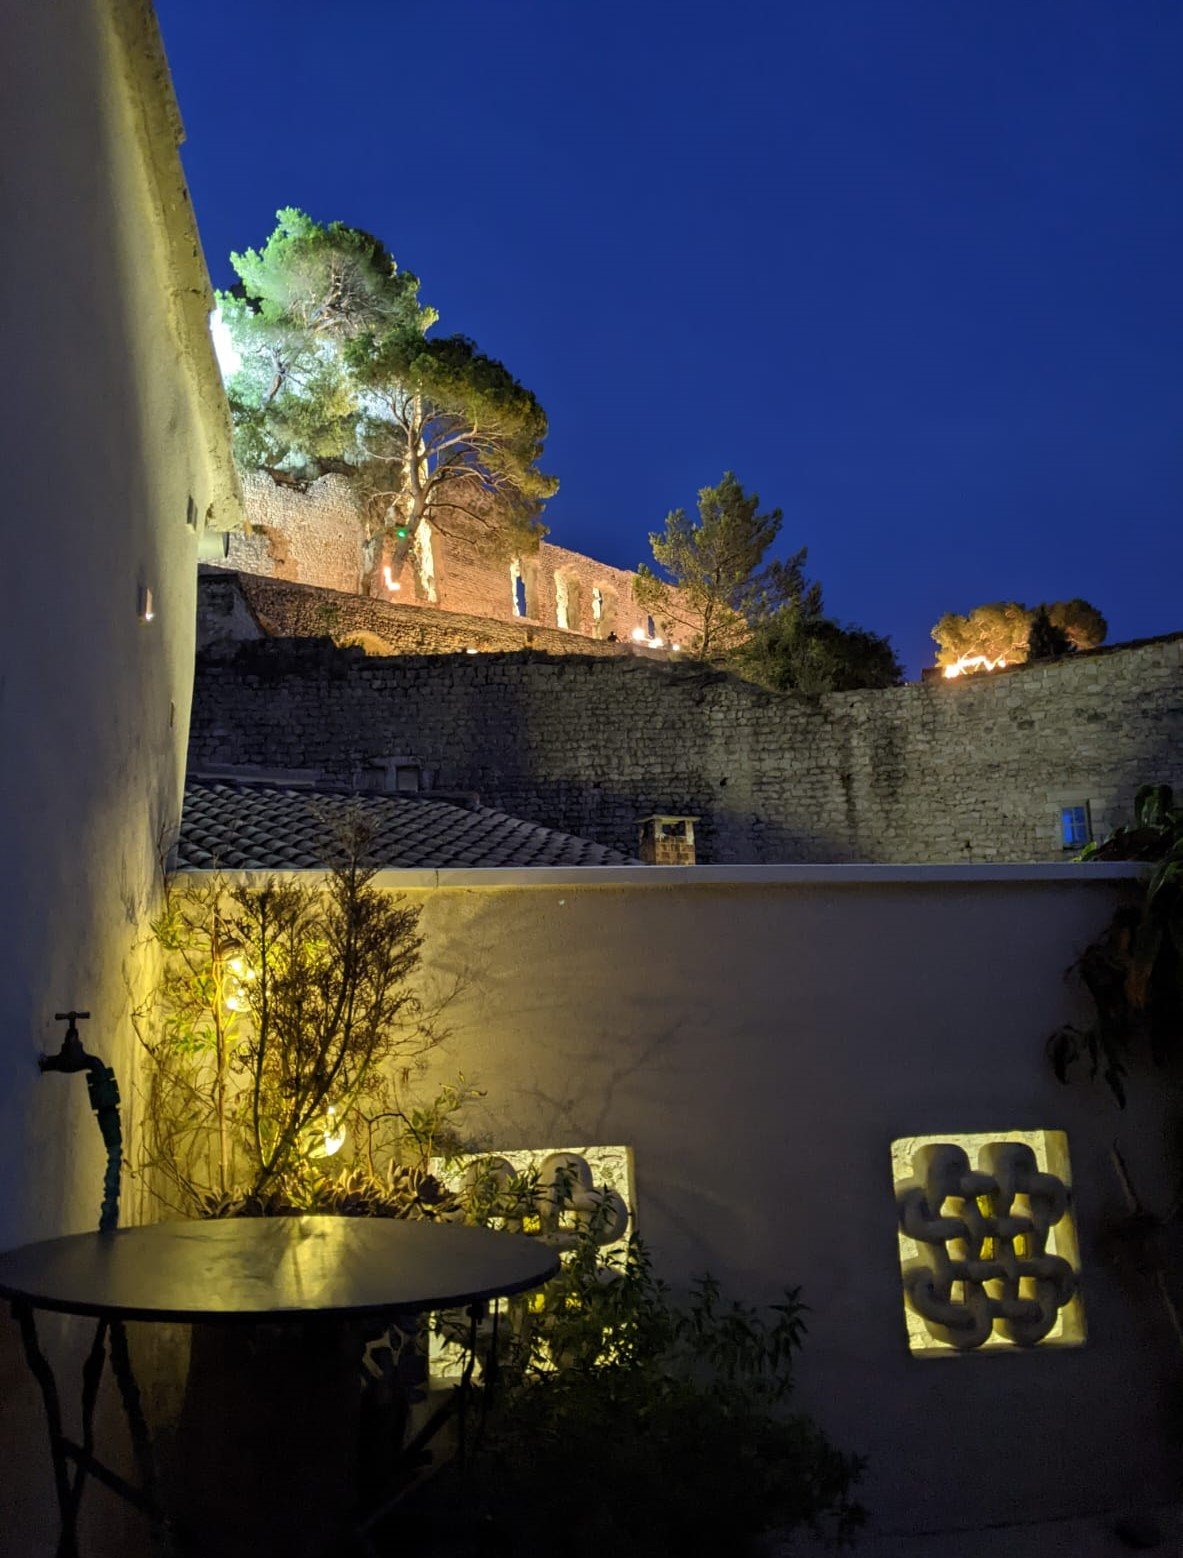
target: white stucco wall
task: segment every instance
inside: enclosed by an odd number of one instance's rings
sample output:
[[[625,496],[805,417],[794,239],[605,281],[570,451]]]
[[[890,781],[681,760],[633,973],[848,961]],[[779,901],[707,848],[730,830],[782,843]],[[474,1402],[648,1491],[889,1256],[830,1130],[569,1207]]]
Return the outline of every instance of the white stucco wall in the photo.
[[[870,1456],[865,1495],[883,1529],[935,1530],[1134,1505],[1168,1483],[1159,1425],[1172,1342],[1150,1286],[1125,1288],[1097,1250],[1098,1227],[1124,1206],[1108,1153],[1119,1134],[1149,1205],[1171,1200],[1154,1110],[1117,1111],[1101,1088],[1058,1086],[1042,1057],[1045,1035],[1081,1010],[1062,973],[1107,920],[1121,885],[1112,868],[798,868],[522,873],[511,887],[491,885],[505,872],[436,873],[432,890],[410,873],[385,878],[424,904],[425,953],[437,990],[458,979],[464,992],[445,1014],[451,1034],[422,1087],[462,1073],[488,1094],[475,1119],[489,1148],[623,1142],[634,1147],[640,1225],[663,1275],[678,1284],[709,1268],[736,1296],[771,1300],[784,1285],[801,1283],[812,1310],[801,1392],[843,1446]],[[895,1137],[1038,1127],[1067,1130],[1076,1187],[1088,1339],[1084,1349],[913,1359],[906,1351],[889,1150]]]
[[[0,1247],[97,1225],[103,1157],[83,1078],[38,1075],[37,1055],[61,1042],[55,1009],[90,1008],[83,1041],[116,1066],[128,1102],[133,1044],[127,1013],[143,984],[142,940],[157,896],[159,837],[177,817],[191,686],[198,528],[236,523],[223,403],[205,332],[208,285],[176,153],[178,123],[150,9],[136,0],[74,0],[62,5],[0,0],[0,156],[3,160],[4,221],[0,226],[0,331],[6,367],[0,454],[5,486],[0,663],[0,854],[5,878],[0,910]],[[0,1425],[7,1461],[20,1444],[42,1450],[40,1417],[19,1418],[30,1397],[7,1319],[0,1330]],[[22,1510],[48,1490],[48,1478],[24,1478],[18,1457],[9,1468],[0,1545],[35,1552]],[[154,621],[137,617],[143,588],[153,592]]]

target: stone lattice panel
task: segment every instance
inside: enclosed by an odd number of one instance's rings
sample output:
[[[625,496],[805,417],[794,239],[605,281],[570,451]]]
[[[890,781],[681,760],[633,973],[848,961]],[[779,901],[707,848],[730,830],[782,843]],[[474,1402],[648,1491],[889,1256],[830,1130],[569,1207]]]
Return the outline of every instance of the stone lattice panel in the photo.
[[[1071,1183],[1066,1137],[1060,1132],[1015,1131],[964,1136],[904,1138],[892,1147],[905,1310],[910,1350],[920,1355],[936,1355],[987,1349],[1080,1344],[1084,1339],[1083,1315],[1078,1292],[1079,1259],[1071,1210]]]

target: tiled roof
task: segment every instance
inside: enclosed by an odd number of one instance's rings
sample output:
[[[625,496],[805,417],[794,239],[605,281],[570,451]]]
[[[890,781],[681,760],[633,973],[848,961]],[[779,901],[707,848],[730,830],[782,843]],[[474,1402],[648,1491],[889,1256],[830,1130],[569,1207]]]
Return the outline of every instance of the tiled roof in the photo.
[[[636,863],[630,856],[596,843],[482,807],[473,809],[421,796],[325,793],[274,786],[191,781],[186,784],[183,819],[174,858],[176,870],[241,869],[283,870],[324,868],[331,863],[342,825],[357,814],[371,832],[365,852],[376,867],[432,869],[489,867],[594,866]]]

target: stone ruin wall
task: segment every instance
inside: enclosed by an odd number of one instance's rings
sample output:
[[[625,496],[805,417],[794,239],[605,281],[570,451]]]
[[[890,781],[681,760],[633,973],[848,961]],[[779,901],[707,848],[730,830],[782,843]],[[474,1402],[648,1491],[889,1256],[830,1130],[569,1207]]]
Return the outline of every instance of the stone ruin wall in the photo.
[[[384,558],[379,563],[370,589],[375,598],[403,606],[431,608],[528,627],[547,628],[597,639],[629,639],[634,628],[647,629],[648,617],[632,599],[633,574],[544,541],[531,557],[497,560],[482,554],[474,528],[460,522],[453,533],[430,532],[430,563],[414,550],[391,573],[400,589],[389,593],[382,584]],[[264,473],[244,472],[242,479],[250,534],[230,534],[225,565],[242,572],[355,594],[361,590],[365,568],[364,530],[359,508],[343,478],[330,475],[312,484],[306,492],[277,484]],[[520,575],[525,613],[515,613],[514,563]],[[602,604],[598,621],[592,606],[597,590]]]
[[[479,792],[483,802],[522,817],[635,851],[637,818],[656,812],[698,815],[699,862],[981,862],[1061,859],[1057,808],[1088,799],[1099,833],[1127,817],[1138,784],[1159,779],[1183,791],[1183,635],[988,676],[807,699],[770,693],[694,664],[534,653],[378,660],[356,651],[281,640],[219,645],[199,657],[191,731],[191,766],[244,765],[312,770],[359,782],[387,757],[417,761],[438,790]]]
[[[631,656],[666,661],[673,655],[625,640],[614,643],[515,620],[506,621],[420,605],[406,605],[343,591],[312,587],[254,573],[240,573],[220,566],[199,569],[197,639],[199,649],[229,640],[245,641],[266,638],[329,638],[340,647],[358,646],[370,655],[422,655],[476,652],[511,652],[534,647],[555,655]]]

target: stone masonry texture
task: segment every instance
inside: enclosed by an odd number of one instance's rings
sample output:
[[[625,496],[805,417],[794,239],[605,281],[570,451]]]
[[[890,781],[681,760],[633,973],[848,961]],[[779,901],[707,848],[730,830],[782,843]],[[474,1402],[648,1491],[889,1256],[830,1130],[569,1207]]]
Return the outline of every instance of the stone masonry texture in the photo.
[[[385,589],[380,562],[369,585],[374,596],[407,607],[426,607],[595,638],[628,638],[634,628],[647,628],[647,615],[632,599],[633,574],[547,542],[519,561],[526,607],[524,615],[515,614],[511,559],[494,559],[481,551],[482,536],[461,521],[443,534],[437,526],[431,541],[436,599],[432,603],[422,588],[413,556],[407,556],[391,573],[400,588],[393,594]],[[338,476],[323,477],[304,491],[274,483],[265,473],[242,472],[244,502],[252,533],[229,536],[227,562],[231,568],[305,585],[357,593],[362,589],[366,568],[363,518],[346,481]],[[566,613],[566,630],[559,623],[560,595]],[[598,591],[599,619],[592,606]]]
[[[515,651],[533,647],[555,655],[636,656],[663,661],[672,655],[626,639],[614,643],[515,620],[504,620],[418,605],[406,605],[346,591],[313,587],[266,576],[209,566],[199,570],[197,643],[202,648],[226,639],[329,637],[341,647],[355,645],[374,655]]]
[[[190,772],[226,766],[309,770],[358,784],[390,758],[421,763],[426,781],[442,792],[476,792],[484,805],[634,853],[637,819],[655,812],[695,815],[699,863],[1036,861],[1060,859],[1059,807],[1088,801],[1097,834],[1126,819],[1140,783],[1163,780],[1183,791],[1183,639],[1182,634],[985,676],[807,699],[770,693],[693,663],[539,653],[374,657],[329,643],[271,639],[214,645],[199,656],[191,730]]]

